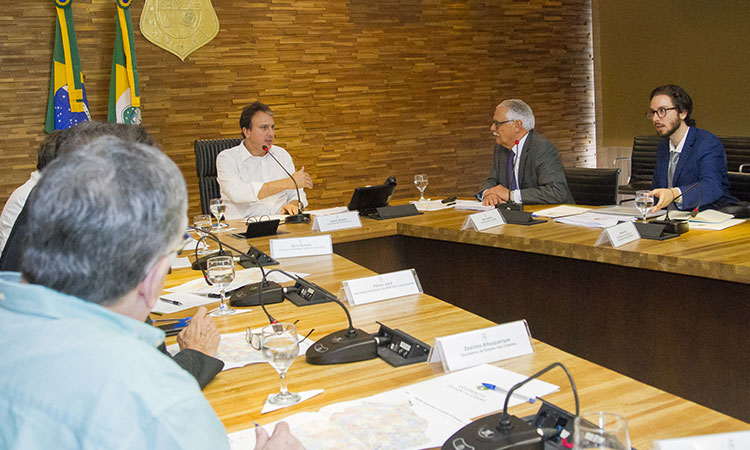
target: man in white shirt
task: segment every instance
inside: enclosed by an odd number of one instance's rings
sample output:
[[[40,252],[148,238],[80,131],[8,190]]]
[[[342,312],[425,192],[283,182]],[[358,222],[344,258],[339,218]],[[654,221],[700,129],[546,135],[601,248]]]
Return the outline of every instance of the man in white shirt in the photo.
[[[274,124],[273,113],[267,105],[257,101],[244,108],[239,121],[244,139],[238,146],[222,151],[218,156],[216,162],[218,182],[221,190],[221,196],[227,205],[226,218],[231,219],[254,216],[282,214],[297,214],[300,208],[299,201],[307,207],[307,201],[304,188],[313,188],[312,179],[303,167],[296,172],[291,156],[283,148],[273,145],[274,135]],[[295,184],[286,172],[291,173],[299,189],[299,199]]]
[[[58,145],[58,137],[61,131],[56,129],[53,133],[48,134],[38,149],[37,162],[37,170],[31,173],[28,180],[14,191],[5,203],[0,216],[0,254],[3,249],[18,216],[25,204],[29,194],[36,184],[41,176],[42,169],[51,161],[56,157]]]

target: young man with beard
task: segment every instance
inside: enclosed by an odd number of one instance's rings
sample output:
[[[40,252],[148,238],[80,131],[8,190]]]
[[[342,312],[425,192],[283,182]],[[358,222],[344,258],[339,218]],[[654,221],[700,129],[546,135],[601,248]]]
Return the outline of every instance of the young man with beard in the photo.
[[[652,183],[652,193],[659,200],[650,211],[657,211],[670,205],[679,195],[684,194],[674,202],[679,210],[706,209],[717,209],[730,204],[734,204],[739,201],[730,194],[725,150],[717,137],[708,131],[695,127],[695,121],[691,116],[693,105],[692,100],[685,90],[678,86],[669,84],[658,87],[651,92],[650,109],[646,115],[653,123],[659,136],[665,138],[657,148],[657,158]]]

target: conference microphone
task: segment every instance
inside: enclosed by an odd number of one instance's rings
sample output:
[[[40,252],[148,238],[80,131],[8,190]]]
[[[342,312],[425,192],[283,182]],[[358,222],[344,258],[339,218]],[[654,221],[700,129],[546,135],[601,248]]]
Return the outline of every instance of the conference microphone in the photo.
[[[650,223],[664,225],[664,231],[668,233],[678,234],[682,234],[688,231],[689,229],[688,219],[669,219],[669,208],[667,208],[664,220],[654,220]],[[691,218],[696,217],[699,212],[699,209],[702,204],[704,195],[704,190],[701,184],[698,182],[692,185],[683,192],[673,198],[671,203],[674,203],[678,199],[698,186],[701,188],[701,195],[697,206],[689,212]]]
[[[310,364],[321,365],[338,364],[368,360],[378,357],[378,343],[375,337],[363,330],[354,328],[350,313],[343,303],[338,298],[334,297],[329,300],[336,303],[345,311],[348,321],[348,329],[337,331],[322,338],[309,347],[306,353],[306,362]]]
[[[537,378],[555,367],[560,367],[566,374],[570,382],[575,400],[575,416],[579,415],[579,401],[576,387],[571,375],[563,364],[557,362],[550,365],[513,386],[508,392],[505,398],[503,412],[479,419],[462,428],[450,437],[442,446],[442,450],[473,449],[479,450],[488,449],[521,450],[545,450],[545,441],[557,437],[561,430],[552,430],[542,427],[534,427],[522,419],[508,414],[508,402],[515,391],[532,380]]]
[[[198,247],[203,240],[210,239],[218,243],[220,247],[220,253],[226,247],[249,259],[257,265],[261,272],[262,276],[262,281],[257,283],[251,283],[232,291],[229,300],[231,306],[241,307],[256,306],[260,305],[271,324],[278,322],[266,310],[265,304],[279,303],[283,301],[284,297],[282,286],[278,283],[266,279],[266,273],[262,265],[258,260],[257,256],[252,256],[221,241],[219,238],[209,231],[199,230],[194,227],[188,227],[203,235],[196,245],[196,257]],[[205,266],[201,267],[204,278],[209,285],[213,285],[208,279]]]
[[[294,183],[298,199],[298,210],[297,214],[287,216],[284,223],[308,223],[311,221],[310,214],[303,213],[303,203],[302,203],[298,185],[295,179],[270,151],[270,147],[264,144],[262,148],[265,153],[271,156]]]

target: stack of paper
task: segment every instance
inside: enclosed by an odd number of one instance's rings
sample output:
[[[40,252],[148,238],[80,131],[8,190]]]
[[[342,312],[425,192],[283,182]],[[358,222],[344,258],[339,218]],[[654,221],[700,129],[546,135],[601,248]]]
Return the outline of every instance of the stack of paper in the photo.
[[[482,211],[486,211],[496,208],[493,206],[484,206],[481,202],[474,200],[457,200],[455,206],[455,210],[469,210]]]
[[[363,399],[339,403],[322,408],[316,413],[298,413],[283,419],[290,424],[292,432],[307,449],[391,449],[398,450],[440,447],[451,435],[477,417],[502,410],[505,397],[505,392],[485,388],[482,383],[495,384],[498,389],[507,391],[515,384],[524,380],[526,376],[490,365],[481,365]],[[526,398],[540,397],[559,390],[558,386],[538,380],[533,380],[520,389]],[[229,434],[231,449],[241,449],[253,448],[255,444],[255,433],[253,428]],[[519,405],[523,401],[511,398],[509,405]],[[275,423],[263,426],[271,434]]]
[[[553,220],[556,222],[573,225],[591,227],[608,228],[617,225],[618,222],[623,221],[634,221],[634,218],[625,216],[616,216],[604,214],[599,214],[592,212],[585,213],[572,216],[560,217]]]

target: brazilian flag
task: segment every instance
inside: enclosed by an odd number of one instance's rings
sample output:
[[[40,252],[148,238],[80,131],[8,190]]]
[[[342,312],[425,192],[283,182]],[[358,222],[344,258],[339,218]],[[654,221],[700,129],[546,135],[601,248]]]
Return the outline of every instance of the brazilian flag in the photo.
[[[133,0],[116,0],[117,18],[116,34],[110,82],[108,114],[108,121],[117,123],[140,124],[141,118],[138,76],[132,24],[129,8]]]
[[[55,130],[64,129],[83,121],[91,120],[86,96],[71,8],[71,0],[54,0],[57,16],[55,38],[51,74],[50,91],[45,130],[49,133]]]

